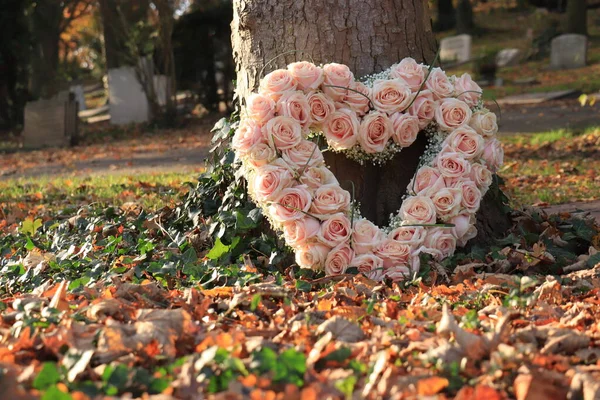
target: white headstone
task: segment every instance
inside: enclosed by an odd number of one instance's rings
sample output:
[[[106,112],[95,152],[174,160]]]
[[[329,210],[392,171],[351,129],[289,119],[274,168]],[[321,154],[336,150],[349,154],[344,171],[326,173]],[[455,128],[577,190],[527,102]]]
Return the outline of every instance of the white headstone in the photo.
[[[440,43],[440,57],[441,61],[450,62],[456,62],[460,63],[469,61],[471,58],[471,51],[472,39],[470,35],[464,34],[459,35],[442,39]]]
[[[111,123],[119,125],[133,123],[138,123],[147,122],[150,118],[150,109],[146,95],[138,79],[134,68],[128,66],[108,70],[109,100]]]
[[[580,68],[586,66],[587,52],[587,40],[586,36],[577,34],[563,34],[553,39],[551,43],[551,60],[550,67],[553,69],[561,69]]]
[[[496,67],[504,67],[518,65],[521,53],[521,50],[513,48],[511,49],[504,49],[497,53],[496,58]]]
[[[87,109],[85,101],[84,89],[82,85],[76,85],[70,87],[70,92],[73,93],[78,104],[79,110],[82,111]]]
[[[23,141],[24,147],[30,148],[66,146],[70,144],[72,140],[77,139],[77,106],[76,101],[69,96],[69,92],[65,91],[52,98],[29,102],[25,105],[24,120]]]

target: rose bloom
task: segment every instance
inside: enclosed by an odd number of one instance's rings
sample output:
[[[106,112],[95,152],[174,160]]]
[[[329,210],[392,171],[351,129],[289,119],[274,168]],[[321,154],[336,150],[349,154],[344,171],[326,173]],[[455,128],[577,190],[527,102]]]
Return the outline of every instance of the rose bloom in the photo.
[[[427,166],[419,168],[409,187],[409,189],[420,195],[428,191],[428,189],[434,186],[439,179],[441,175],[439,171],[433,167]]]
[[[246,154],[247,158],[246,160],[248,164],[255,168],[257,168],[270,163],[272,161],[277,158],[277,154],[275,150],[266,143],[259,142],[252,146]]]
[[[401,243],[411,246],[411,248],[415,249],[421,245],[426,235],[426,231],[424,227],[418,226],[401,226],[391,231],[388,236],[391,239]]]
[[[411,277],[411,270],[406,266],[396,266],[385,270],[385,277],[390,279],[395,282],[403,281]]]
[[[370,107],[370,100],[372,97],[371,89],[362,83],[360,82],[353,82],[350,88],[354,90],[348,90],[346,94],[343,99],[343,103],[352,110],[359,116],[363,116],[369,111]]]
[[[408,147],[415,141],[419,131],[419,119],[413,115],[398,112],[392,115],[390,118],[393,130],[392,137],[395,143],[402,147]]]
[[[277,116],[268,121],[268,122],[263,129],[263,132],[272,147],[279,151],[292,148],[298,145],[302,139],[302,127],[295,119],[284,116]]]
[[[432,197],[432,201],[436,209],[436,214],[447,218],[458,214],[460,212],[460,208],[462,199],[462,190],[459,188],[443,188],[435,193]]]
[[[251,184],[249,186],[254,197],[260,202],[269,201],[278,196],[283,189],[291,185],[293,177],[289,169],[276,165],[269,164],[258,168],[253,176]]]
[[[461,205],[470,213],[476,213],[479,208],[482,196],[480,189],[477,186],[475,182],[468,180],[464,180],[455,187],[462,191]]]
[[[305,91],[317,89],[323,81],[324,77],[323,69],[309,62],[303,61],[299,62],[295,62],[288,65],[288,69],[297,83],[297,88]]]
[[[350,220],[342,213],[338,213],[332,215],[321,224],[320,232],[317,236],[320,242],[329,246],[334,247],[348,240],[352,232]]]
[[[455,226],[451,230],[452,235],[458,239],[459,239],[466,235],[467,232],[474,221],[474,217],[472,214],[464,213],[455,216],[447,221]]]
[[[351,87],[354,81],[354,77],[348,66],[341,64],[332,63],[326,64],[323,68],[324,74],[323,90],[333,101],[342,101],[349,91],[350,90],[345,89]],[[339,86],[337,87],[330,87],[332,86]]]
[[[378,112],[371,112],[364,117],[359,127],[359,131],[358,140],[361,145],[363,150],[368,153],[372,153],[381,152],[385,149],[386,145],[390,138],[392,133],[392,124],[389,118],[384,113]]]
[[[441,129],[449,132],[465,125],[470,121],[472,115],[472,111],[466,103],[460,100],[452,98],[448,98],[441,101],[435,111],[435,118]]]
[[[433,95],[435,100],[451,97],[454,91],[454,87],[448,78],[444,71],[437,67],[432,69],[426,82],[426,88],[431,91]]]
[[[287,244],[295,248],[303,246],[311,239],[315,238],[320,229],[320,222],[314,218],[309,216],[305,216],[299,219],[286,222],[283,227],[284,237]]]
[[[363,254],[368,253],[384,239],[384,234],[377,226],[367,219],[360,219],[354,222],[352,238],[352,244],[355,251],[359,254]]]
[[[324,267],[326,259],[331,250],[331,248],[325,245],[318,243],[311,243],[295,250],[295,261],[301,268],[317,270],[322,270]]]
[[[408,57],[403,59],[400,63],[393,65],[390,69],[390,76],[393,78],[398,78],[404,80],[413,92],[419,91],[418,90],[424,81],[427,70],[422,64],[418,64],[413,58]]]
[[[265,95],[258,93],[253,93],[248,97],[247,104],[247,115],[261,125],[265,123],[274,116],[275,108],[276,103],[269,97]]]
[[[300,177],[300,182],[303,184],[308,186],[311,190],[315,190],[324,185],[331,184],[339,184],[336,177],[334,175],[326,166],[321,166],[319,167],[313,167],[306,169]]]
[[[304,129],[308,128],[312,121],[311,116],[310,106],[305,95],[299,91],[292,92],[285,92],[278,101],[276,108],[277,114],[292,118],[298,122]]]
[[[464,73],[461,77],[455,79],[454,85],[456,98],[460,99],[472,107],[477,104],[482,95],[482,89],[477,83],[473,81],[471,77],[468,73]]]
[[[334,112],[322,127],[328,143],[333,149],[338,150],[350,149],[355,145],[358,139],[359,125],[359,121],[355,113],[349,109],[343,108]]]
[[[278,101],[282,94],[288,91],[296,91],[297,83],[290,71],[286,69],[278,69],[268,74],[261,80],[260,87],[260,93],[273,99],[274,101]]]
[[[457,240],[457,245],[464,247],[468,241],[476,237],[478,232],[477,229],[474,224],[471,224],[468,229],[467,231],[462,237]]]
[[[334,275],[343,274],[347,269],[351,262],[354,257],[354,252],[351,248],[347,243],[342,243],[331,250],[328,255],[325,261],[324,268],[327,275]]]
[[[337,184],[330,184],[328,185],[322,186],[316,189],[314,193],[312,205],[310,211],[311,214],[315,215],[324,216],[346,211],[349,209],[351,200],[349,192],[343,189]]]
[[[503,162],[504,153],[500,141],[495,138],[485,140],[485,146],[483,151],[482,158],[486,163],[486,164],[492,172],[496,172]]]
[[[489,169],[485,166],[478,163],[473,163],[470,178],[474,181],[479,188],[487,190],[487,189],[492,183],[492,178],[493,180],[492,174]]]
[[[274,198],[270,206],[270,214],[276,222],[283,223],[293,220],[303,218],[310,208],[311,204],[311,196],[306,186],[302,185],[283,189],[278,196]]]
[[[491,137],[498,132],[497,117],[493,112],[485,111],[478,111],[472,115],[471,119],[469,122],[469,126],[471,126],[476,132],[485,137]]]
[[[354,267],[358,269],[358,271],[368,278],[374,281],[378,282],[382,280],[384,275],[384,271],[383,260],[373,254],[362,254],[364,255],[355,256],[351,263],[350,262],[350,267]]]
[[[429,90],[422,90],[417,96],[413,104],[409,107],[408,111],[411,115],[416,116],[419,120],[419,128],[423,129],[434,119],[435,115],[435,111],[437,108],[437,104],[431,91]]]
[[[296,170],[301,170],[308,167],[317,166],[325,162],[324,161],[322,153],[315,142],[307,140],[303,140],[296,146],[282,151],[282,159],[292,168]]]
[[[384,239],[380,244],[373,249],[374,254],[383,259],[384,268],[389,268],[397,266],[408,265],[410,255],[412,250],[411,246],[391,239]]]
[[[372,100],[377,110],[388,114],[392,114],[396,112],[404,111],[408,106],[412,100],[411,91],[407,84],[402,79],[396,79],[392,80],[379,80],[374,83],[373,88],[373,95]]]
[[[432,251],[430,252],[438,261],[452,255],[456,248],[456,238],[451,233],[447,232],[448,228],[434,228],[429,230],[424,242],[424,247]]]
[[[310,109],[311,119],[315,125],[320,126],[327,121],[331,114],[335,113],[335,105],[333,101],[322,92],[312,92],[307,95],[308,104]]]
[[[470,174],[471,170],[471,163],[466,160],[461,154],[454,152],[448,147],[444,147],[437,157],[436,166],[443,177],[451,179],[457,179]]]
[[[403,221],[407,223],[426,224],[434,224],[436,221],[436,213],[434,204],[429,197],[421,196],[411,196],[404,201],[399,211]]]
[[[259,124],[255,121],[247,118],[242,120],[232,140],[232,148],[242,154],[247,153],[251,147],[258,143],[265,143],[265,138]]]
[[[484,143],[483,139],[479,134],[469,127],[465,126],[456,129],[446,138],[446,142],[452,150],[461,154],[465,159],[470,160],[477,158],[480,156],[483,150]]]

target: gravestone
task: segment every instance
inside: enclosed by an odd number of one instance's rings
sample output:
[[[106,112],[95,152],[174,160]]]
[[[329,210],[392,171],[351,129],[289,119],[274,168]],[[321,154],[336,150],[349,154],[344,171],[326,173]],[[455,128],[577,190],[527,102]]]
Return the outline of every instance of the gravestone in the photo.
[[[78,106],[73,94],[65,90],[52,98],[29,102],[25,105],[24,117],[23,144],[25,148],[58,147],[67,146],[75,143],[78,138],[78,115],[77,117]]]
[[[463,34],[460,35],[449,37],[442,39],[440,43],[440,58],[442,62],[451,62],[462,63],[470,61],[471,57],[471,48],[472,40],[471,35]]]
[[[587,52],[587,40],[586,36],[577,34],[565,34],[554,38],[551,42],[551,53],[550,68],[555,69],[563,69],[580,68],[586,66]]]
[[[505,67],[518,65],[520,59],[521,51],[518,49],[513,48],[511,49],[504,49],[497,53],[496,58],[496,66],[501,68]]]
[[[82,85],[75,85],[70,87],[70,92],[74,94],[75,98],[76,102],[77,100],[79,110],[82,111],[87,109],[85,101],[84,89]]]
[[[147,98],[142,86],[137,77],[136,70],[132,67],[126,66],[108,70],[109,102],[111,123],[118,125],[147,122],[150,118],[150,109]]]

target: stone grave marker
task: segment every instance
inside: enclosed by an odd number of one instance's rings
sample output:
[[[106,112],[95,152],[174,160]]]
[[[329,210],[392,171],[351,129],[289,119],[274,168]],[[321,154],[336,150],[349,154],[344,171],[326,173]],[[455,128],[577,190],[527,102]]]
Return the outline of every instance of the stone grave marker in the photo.
[[[509,49],[504,49],[497,53],[496,58],[496,66],[500,68],[505,67],[518,65],[520,58],[521,50],[513,48]]]
[[[471,51],[472,39],[470,35],[464,34],[448,37],[441,40],[440,45],[440,59],[444,62],[450,62],[463,63],[471,60]]]
[[[25,106],[24,118],[23,143],[25,148],[56,147],[67,146],[75,142],[78,138],[78,118],[77,113],[78,109],[77,102],[72,94],[65,90],[52,98],[29,102]]]
[[[111,123],[117,125],[147,122],[150,118],[150,109],[147,98],[142,86],[137,77],[135,68],[126,66],[108,70],[109,102]]]
[[[551,41],[551,53],[550,68],[555,69],[563,69],[580,68],[586,66],[587,52],[587,40],[586,36],[577,34],[564,34],[559,36],[558,36]]]

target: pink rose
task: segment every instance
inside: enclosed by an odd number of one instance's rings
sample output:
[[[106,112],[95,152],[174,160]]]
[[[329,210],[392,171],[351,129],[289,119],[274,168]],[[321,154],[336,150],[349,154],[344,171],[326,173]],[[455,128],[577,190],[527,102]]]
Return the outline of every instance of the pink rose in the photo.
[[[424,247],[428,250],[420,250],[433,255],[438,261],[452,255],[456,248],[456,238],[451,234],[447,232],[447,228],[434,228],[429,230],[424,242]]]
[[[384,271],[383,260],[379,257],[372,254],[362,254],[364,255],[355,256],[351,263],[350,262],[350,267],[354,267],[358,269],[359,273],[361,273],[368,278],[374,281],[378,282],[382,280],[384,275]]]
[[[326,259],[324,268],[327,275],[334,275],[343,274],[347,269],[351,262],[354,257],[354,252],[348,244],[342,243],[330,251]]]
[[[259,142],[252,146],[247,153],[247,161],[252,167],[257,168],[270,163],[272,161],[277,158],[277,154],[275,150],[266,143]]]
[[[302,218],[286,222],[283,227],[284,237],[287,244],[295,248],[304,246],[310,240],[316,237],[320,229],[320,222],[313,217],[307,216],[302,217]]]
[[[342,213],[338,213],[332,215],[321,224],[320,232],[317,236],[320,242],[329,246],[334,247],[348,240],[352,231],[349,219]]]
[[[436,214],[443,217],[448,218],[457,215],[460,211],[461,202],[462,198],[462,192],[460,188],[443,188],[435,193],[432,197],[432,201],[436,209]]]
[[[462,155],[465,159],[470,160],[477,158],[482,154],[484,142],[482,138],[479,134],[469,127],[465,126],[456,129],[446,138],[446,142],[452,150]]]
[[[498,131],[497,118],[495,114],[491,112],[487,111],[478,111],[472,115],[469,125],[478,133],[483,136],[488,138],[494,136]]]
[[[293,169],[301,171],[306,168],[314,166],[318,166],[324,162],[323,156],[321,151],[318,147],[316,143],[308,140],[303,140],[296,146],[282,151],[282,159]]]
[[[296,262],[301,268],[317,270],[323,270],[327,257],[331,250],[331,248],[319,243],[311,243],[295,250],[295,258]]]
[[[461,190],[462,194],[461,203],[464,208],[470,213],[476,213],[479,208],[482,196],[482,194],[480,190],[477,186],[475,182],[469,180],[465,180],[456,185],[457,189]]]
[[[313,92],[307,95],[310,110],[311,118],[314,124],[319,126],[325,123],[328,119],[335,111],[335,105],[331,99],[330,99],[321,92]]]
[[[457,245],[464,247],[468,241],[476,237],[478,232],[474,224],[470,225],[467,231],[462,237],[457,240]]]
[[[483,151],[482,158],[485,162],[488,167],[492,172],[496,172],[503,162],[504,153],[500,141],[495,138],[485,140],[485,146]]]
[[[421,245],[426,235],[426,231],[424,227],[418,226],[401,226],[391,231],[388,237],[393,240],[408,245],[413,249],[415,249]]]
[[[468,231],[473,222],[472,223],[472,218],[475,218],[470,214],[459,214],[448,220],[447,222],[453,224],[454,226],[452,229],[452,234],[458,240],[467,234]]]
[[[358,140],[365,152],[370,153],[382,152],[385,148],[392,134],[392,124],[389,118],[384,113],[378,112],[371,112],[364,117],[359,127],[359,131]]]
[[[323,131],[327,139],[328,144],[334,149],[337,150],[350,149],[355,145],[358,139],[359,123],[357,116],[352,110],[343,108],[338,110],[333,113],[323,126]]]
[[[278,101],[276,108],[277,114],[292,118],[298,122],[302,127],[303,129],[307,129],[312,122],[310,106],[305,95],[299,91],[292,92],[285,92]]]
[[[373,95],[372,100],[377,110],[389,114],[404,111],[408,106],[412,100],[411,91],[407,84],[403,80],[397,79],[392,80],[379,80],[374,83],[373,88]]]
[[[431,91],[433,95],[436,100],[451,97],[454,91],[454,87],[448,78],[444,71],[437,67],[432,69],[427,79],[426,84],[426,88]]]
[[[419,128],[423,129],[434,119],[437,106],[437,102],[436,102],[432,93],[430,90],[422,90],[417,96],[413,104],[409,107],[408,111],[411,115],[416,116],[419,120]]]
[[[421,196],[411,196],[404,201],[399,212],[402,218],[403,222],[418,224],[434,224],[436,221],[436,213],[434,204],[429,197]]]
[[[421,86],[424,80],[427,69],[422,64],[418,64],[414,59],[409,57],[410,58],[405,58],[398,64],[393,65],[390,69],[390,76],[393,78],[398,78],[405,81],[413,92],[416,92]]]
[[[482,95],[482,89],[477,83],[473,81],[471,77],[468,73],[464,73],[460,78],[455,79],[454,85],[456,98],[460,99],[472,107],[476,105],[480,99]]]
[[[296,81],[298,89],[305,91],[317,89],[321,84],[323,82],[324,76],[322,68],[316,66],[312,63],[304,61],[299,62],[295,62],[288,65],[288,69]]]
[[[282,223],[285,223],[292,220],[303,218],[311,207],[311,196],[306,186],[302,185],[283,189],[270,205],[270,213],[275,221]]]
[[[339,184],[333,173],[325,166],[318,167],[313,167],[306,169],[300,177],[300,182],[303,184],[308,186],[311,190],[315,190],[322,186],[330,184]]]
[[[258,168],[255,175],[253,175],[251,184],[249,186],[254,197],[260,202],[269,201],[278,196],[283,189],[290,186],[293,178],[289,169],[275,165],[269,164]]]
[[[342,101],[349,91],[347,88],[351,87],[354,81],[354,77],[348,66],[341,64],[332,63],[326,64],[323,68],[324,74],[323,90],[329,97],[335,101]]]
[[[322,186],[316,189],[314,193],[312,206],[310,210],[311,214],[319,216],[325,216],[341,212],[349,211],[351,198],[349,192],[343,189],[337,184],[330,184],[328,185]]]
[[[457,179],[470,174],[471,170],[471,163],[466,160],[461,154],[452,151],[449,147],[445,147],[438,155],[436,163],[437,168],[443,177],[451,179]]]
[[[370,100],[372,97],[371,89],[362,83],[360,82],[355,82],[349,87],[354,90],[349,90],[343,99],[343,103],[346,105],[358,115],[361,116],[365,115],[369,111],[371,104]]]
[[[485,192],[492,183],[493,178],[492,173],[487,167],[478,163],[474,163],[472,166],[472,169],[470,177],[477,185],[481,189]]]
[[[264,134],[272,147],[279,151],[291,148],[299,144],[302,139],[302,127],[295,119],[284,116],[277,116],[268,121],[268,122],[263,129]]]
[[[247,104],[247,112],[248,116],[257,122],[261,125],[265,123],[274,116],[275,108],[275,102],[269,97],[265,95],[258,93],[253,93],[248,97]]]
[[[395,282],[403,281],[411,278],[411,270],[406,266],[396,266],[385,270],[385,277],[390,279]]]
[[[415,141],[419,131],[419,120],[417,117],[399,112],[392,115],[390,118],[393,130],[392,137],[395,143],[402,147],[408,147]]]
[[[363,254],[368,253],[381,242],[384,238],[383,232],[374,224],[370,221],[366,219],[360,219],[354,222],[352,238],[352,245],[355,251],[359,254]]]
[[[412,250],[411,246],[391,239],[384,239],[381,243],[374,248],[373,252],[383,260],[384,267],[387,269],[393,267],[407,265],[409,261],[410,255]]]
[[[283,93],[290,91],[296,91],[297,83],[290,71],[283,69],[278,69],[268,74],[261,80],[260,87],[260,93],[270,97],[275,101],[279,100]]]
[[[438,170],[429,166],[426,166],[419,168],[415,177],[409,186],[409,190],[413,191],[416,194],[420,195],[426,192],[430,188],[434,186],[441,176]]]
[[[441,129],[449,132],[465,125],[471,120],[472,112],[468,105],[463,101],[452,98],[441,100],[435,112],[435,119]]]
[[[237,130],[232,139],[232,148],[242,154],[247,153],[251,147],[258,143],[265,143],[265,138],[258,123],[251,119],[246,119],[242,120]]]

